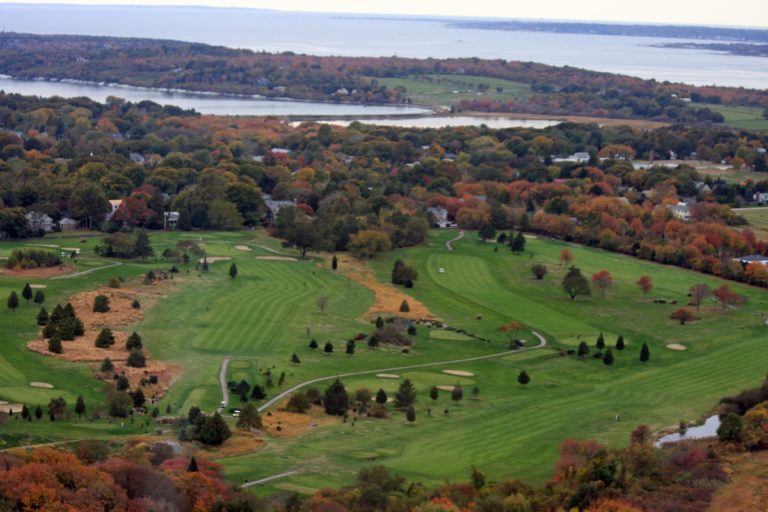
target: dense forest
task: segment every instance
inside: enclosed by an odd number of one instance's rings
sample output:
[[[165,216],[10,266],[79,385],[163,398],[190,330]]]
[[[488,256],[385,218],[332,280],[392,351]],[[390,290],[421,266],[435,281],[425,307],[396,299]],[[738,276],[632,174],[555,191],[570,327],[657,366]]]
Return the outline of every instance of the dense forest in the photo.
[[[402,103],[407,101],[407,90],[401,86],[389,88],[379,82],[384,78],[438,74],[469,75],[509,80],[530,85],[531,95],[503,102],[479,98],[461,105],[459,109],[558,115],[580,115],[621,118],[638,118],[672,122],[700,123],[723,122],[723,116],[706,108],[692,108],[691,102],[768,107],[768,92],[741,88],[701,87],[642,79],[569,67],[557,67],[534,63],[471,58],[435,59],[323,57],[287,53],[273,54],[175,41],[79,36],[50,36],[2,33],[0,37],[0,73],[23,79],[70,79],[151,87],[324,101],[372,103]]]
[[[629,128],[565,123],[544,130],[471,127],[428,130],[368,126],[355,123],[348,128],[308,123],[294,127],[277,119],[199,116],[145,102],[134,105],[113,97],[107,105],[84,100],[37,99],[15,95],[0,95],[0,230],[9,238],[35,235],[25,213],[47,214],[55,221],[72,216],[79,224],[109,231],[163,228],[163,212],[179,212],[178,229],[234,229],[265,224],[290,245],[306,250],[350,251],[361,257],[373,257],[377,252],[422,243],[435,218],[427,209],[443,207],[446,217],[463,228],[530,231],[764,286],[768,285],[767,267],[756,264],[745,266],[733,259],[748,254],[768,254],[768,249],[729,206],[752,202],[758,192],[768,192],[766,151],[768,133],[744,132],[715,128],[677,126],[649,131]],[[672,153],[684,159],[692,156],[754,170],[754,178],[735,185],[700,175],[690,166],[635,168],[630,160]],[[102,221],[110,210],[108,199],[125,200],[109,222]],[[672,207],[685,200],[689,218],[677,218]],[[589,160],[580,162],[555,158],[582,151]]]

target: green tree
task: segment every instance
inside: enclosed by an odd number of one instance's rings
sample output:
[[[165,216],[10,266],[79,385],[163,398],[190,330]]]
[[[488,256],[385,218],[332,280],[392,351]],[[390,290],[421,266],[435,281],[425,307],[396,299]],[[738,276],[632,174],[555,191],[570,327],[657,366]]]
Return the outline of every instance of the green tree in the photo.
[[[484,223],[480,228],[478,234],[480,238],[483,242],[494,239],[496,236],[496,231],[492,223]]]
[[[56,333],[50,337],[48,341],[48,350],[53,353],[60,354],[63,352],[62,340],[58,333]]]
[[[100,366],[100,371],[106,373],[114,371],[114,366],[112,362],[109,358],[104,358],[101,363]]]
[[[409,423],[414,423],[416,419],[416,415],[415,410],[413,406],[409,406],[406,411],[406,418]]]
[[[21,413],[22,419],[26,420],[30,419],[31,415],[30,411],[27,405],[23,404]]]
[[[108,297],[102,294],[98,294],[94,299],[93,308],[93,312],[102,313],[107,313],[110,309],[110,302]]]
[[[47,311],[45,308],[41,308],[36,318],[37,324],[39,326],[45,326],[48,324],[49,320],[49,316]]]
[[[474,466],[472,466],[471,479],[473,486],[476,490],[482,489],[486,484],[486,476],[481,472]]]
[[[418,279],[418,273],[414,268],[405,264],[402,259],[397,259],[393,266],[391,278],[392,284],[399,285],[405,285],[409,280],[413,282]]]
[[[146,358],[141,349],[132,349],[126,361],[127,366],[138,368],[142,368],[146,366]]]
[[[299,392],[291,395],[286,406],[286,410],[290,412],[299,413],[304,413],[308,411],[311,407],[312,403],[306,393]]]
[[[202,272],[208,272],[209,270],[209,265],[207,261],[207,257],[205,256],[204,255],[201,267]]]
[[[589,348],[588,344],[584,341],[581,341],[579,345],[577,351],[577,355],[580,357],[584,357],[588,355],[589,355]]]
[[[130,395],[131,399],[134,407],[139,408],[144,406],[146,399],[144,394],[141,388],[134,390]]]
[[[395,407],[400,408],[405,408],[414,404],[416,397],[415,387],[410,379],[405,379],[400,385],[395,395]]]
[[[39,420],[41,419],[43,414],[43,410],[41,406],[39,405],[38,404],[35,408],[34,414],[36,419]]]
[[[80,419],[86,412],[86,406],[83,398],[81,394],[77,398],[76,404],[74,410],[74,411],[78,416]]]
[[[463,399],[463,390],[460,384],[457,383],[453,388],[451,394],[451,399],[455,402],[457,403]]]
[[[521,231],[520,231],[513,237],[510,236],[509,241],[509,246],[512,252],[517,253],[521,253],[525,251],[526,241],[525,237]]]
[[[345,352],[346,354],[353,355],[355,352],[356,345],[354,340],[348,340],[346,346]]]
[[[239,429],[249,431],[252,429],[263,429],[262,420],[257,408],[253,403],[247,403],[240,413],[236,426]]]
[[[623,335],[619,335],[618,339],[617,337],[615,348],[620,351],[625,349],[625,345]]]
[[[376,403],[381,404],[386,404],[388,400],[388,396],[384,390],[380,388],[377,392],[375,398]]]
[[[589,283],[578,267],[573,266],[569,268],[563,279],[562,284],[564,290],[570,297],[572,301],[577,295],[591,295],[591,289]]]
[[[301,362],[299,356],[294,352],[291,357],[291,358],[290,362],[294,364],[298,364]]]
[[[436,386],[432,386],[430,389],[430,398],[433,400],[437,400],[439,397],[439,390]]]
[[[19,306],[19,298],[16,292],[12,290],[7,300],[7,307],[13,311],[15,311]]]
[[[143,260],[147,259],[146,258],[154,255],[154,251],[150,244],[149,236],[145,230],[139,230],[136,235],[136,238],[134,244],[134,254]]]
[[[530,378],[528,374],[524,370],[519,373],[518,378],[518,382],[523,386],[527,385],[530,381]]]
[[[337,379],[325,391],[323,398],[323,405],[327,414],[341,416],[347,413],[349,398],[345,388],[341,381]]]
[[[103,328],[97,337],[95,341],[95,346],[99,348],[108,348],[116,342],[114,336],[109,328]]]
[[[226,423],[218,412],[215,412],[212,416],[206,417],[200,429],[200,440],[203,444],[210,445],[220,445],[232,436],[231,432]]]
[[[402,312],[409,312],[410,310],[409,304],[408,304],[407,300],[403,300],[399,308],[399,311]]]
[[[230,265],[229,270],[229,276],[233,279],[237,278],[238,270],[236,265],[234,262]]]
[[[726,415],[723,419],[717,431],[718,438],[723,442],[729,442],[740,443],[742,439],[742,417],[735,413],[731,412]]]
[[[124,375],[118,375],[116,379],[115,380],[115,386],[118,391],[125,391],[129,389],[130,384],[126,376]]]
[[[650,358],[650,352],[647,343],[643,343],[640,354],[640,361],[644,364],[648,362]]]
[[[26,283],[23,288],[22,292],[22,296],[25,300],[28,303],[33,297],[33,292],[31,287],[29,283]]]
[[[313,350],[318,348],[318,342],[313,338],[308,345],[310,349],[314,349]]]
[[[614,358],[613,353],[611,348],[608,348],[605,354],[602,359],[604,364],[607,366],[611,366],[614,362]]]
[[[36,289],[34,296],[33,301],[35,304],[42,305],[45,301],[45,296],[44,292],[40,289],[38,289],[37,291]]]
[[[324,352],[327,353],[332,353],[334,349],[333,345],[330,341],[326,343],[324,347]]]
[[[596,341],[596,348],[601,351],[605,348],[605,343],[604,336],[602,332],[601,331]]]
[[[332,268],[333,270],[337,270],[338,266],[338,260],[336,256],[334,255],[332,259]]]
[[[85,221],[89,229],[97,226],[104,218],[107,213],[111,211],[111,206],[106,196],[100,187],[94,183],[89,181],[84,181],[77,184],[69,198],[68,205],[71,213],[74,218],[80,220]]]
[[[544,264],[536,263],[531,266],[531,272],[536,279],[541,281],[545,277],[548,272],[548,268]]]
[[[133,332],[127,339],[125,348],[129,351],[134,350],[141,350],[143,347],[142,338],[137,332]]]

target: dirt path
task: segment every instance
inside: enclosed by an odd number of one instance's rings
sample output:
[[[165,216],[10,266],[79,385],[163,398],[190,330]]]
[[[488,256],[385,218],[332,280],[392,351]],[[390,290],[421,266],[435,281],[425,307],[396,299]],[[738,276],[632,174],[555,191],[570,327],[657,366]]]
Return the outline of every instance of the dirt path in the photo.
[[[290,476],[297,474],[301,471],[298,470],[292,470],[267,477],[257,480],[245,483],[240,486],[242,488],[246,488],[263,484],[273,480]]]
[[[50,278],[53,280],[58,279],[69,279],[87,275],[96,271],[123,265],[123,262],[115,262],[105,266],[87,270],[65,275]]]
[[[294,392],[306,386],[333,379],[351,377],[381,373],[388,373],[419,368],[438,366],[451,365],[490,359],[537,349],[545,347],[547,343],[545,338],[537,332],[532,333],[539,339],[540,343],[536,346],[521,348],[517,350],[507,351],[483,356],[479,356],[454,360],[425,363],[397,367],[346,373],[313,379],[296,385],[276,395],[258,408],[258,412],[262,412],[279,402]]]
[[[463,238],[465,233],[464,230],[461,230],[458,235],[454,238],[446,242],[446,247],[448,251],[453,251],[453,248],[452,243],[457,241]]]
[[[229,364],[232,358],[228,356],[224,358],[220,371],[219,376],[219,381],[221,389],[222,395],[222,400],[227,406],[229,403],[229,393],[227,385],[226,377]],[[219,406],[216,411],[220,412],[223,411],[223,407]]]
[[[77,440],[66,440],[64,441],[58,441],[52,442],[27,445],[17,446],[1,449],[0,448],[0,452],[10,451],[11,450],[32,449],[45,447],[49,447],[67,444],[79,441]]]

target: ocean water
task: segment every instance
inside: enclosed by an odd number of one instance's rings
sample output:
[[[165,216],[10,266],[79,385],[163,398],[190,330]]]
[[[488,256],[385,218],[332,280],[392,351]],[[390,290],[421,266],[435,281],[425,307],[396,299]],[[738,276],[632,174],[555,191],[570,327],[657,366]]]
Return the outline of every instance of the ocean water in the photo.
[[[274,52],[287,51],[320,55],[433,57],[437,58],[466,57],[529,61],[561,66],[565,65],[659,80],[705,85],[710,84],[768,89],[768,58],[747,57],[697,50],[657,48],[652,45],[669,41],[664,39],[615,36],[513,32],[451,28],[448,20],[365,18],[342,15],[286,12],[263,10],[183,7],[83,6],[0,4],[0,28],[9,31],[49,34],[81,34],[172,39]]]

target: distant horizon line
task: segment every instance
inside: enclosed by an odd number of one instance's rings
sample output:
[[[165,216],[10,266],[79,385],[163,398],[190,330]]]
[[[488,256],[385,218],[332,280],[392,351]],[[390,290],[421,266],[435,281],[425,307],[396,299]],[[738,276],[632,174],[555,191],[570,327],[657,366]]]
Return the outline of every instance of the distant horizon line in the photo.
[[[627,21],[584,19],[564,18],[517,18],[502,16],[492,17],[486,16],[395,13],[374,13],[355,11],[313,11],[260,7],[203,5],[189,4],[180,5],[172,4],[148,4],[104,3],[92,4],[73,2],[57,2],[39,1],[21,2],[15,1],[7,2],[0,0],[0,6],[41,7],[71,7],[90,8],[177,9],[234,10],[321,15],[340,16],[365,19],[413,19],[423,21],[448,21],[467,20],[531,22],[588,24],[607,25],[681,27],[703,27],[719,29],[739,29],[768,31],[768,25],[718,25],[695,23],[677,23],[650,21]]]

